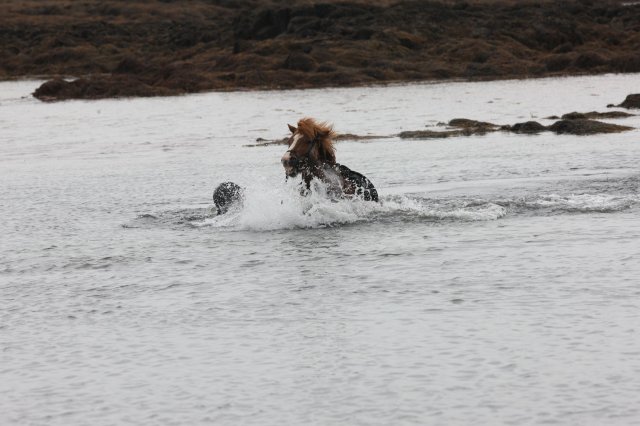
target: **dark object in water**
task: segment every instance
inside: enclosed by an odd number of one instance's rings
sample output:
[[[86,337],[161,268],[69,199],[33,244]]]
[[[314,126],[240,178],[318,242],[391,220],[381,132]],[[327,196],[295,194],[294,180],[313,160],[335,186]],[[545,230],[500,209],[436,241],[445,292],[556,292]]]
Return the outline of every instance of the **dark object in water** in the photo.
[[[593,120],[577,119],[571,120],[560,120],[548,127],[548,129],[558,134],[590,135],[604,133],[616,133],[631,130],[633,129],[631,127],[602,122]]]
[[[214,191],[213,196],[213,200],[219,215],[227,212],[234,204],[242,202],[243,196],[243,189],[238,185],[232,182],[222,182]]]
[[[600,112],[593,111],[584,113],[573,112],[562,115],[561,118],[566,120],[577,119],[611,119],[624,118],[634,116],[634,114],[632,114],[620,111],[616,111]],[[555,119],[559,119],[556,116]]]
[[[449,121],[448,126],[461,129],[465,132],[462,133],[466,135],[477,134],[482,134],[493,131],[497,130],[500,126],[492,123],[474,120],[463,118],[456,118]]]
[[[503,130],[511,131],[512,132],[522,134],[536,134],[547,130],[547,128],[541,124],[535,121],[526,121],[528,122],[517,123],[511,126],[503,126]]]
[[[640,94],[629,94],[621,104],[620,104],[616,106],[624,108],[629,109],[636,109],[640,108]]]

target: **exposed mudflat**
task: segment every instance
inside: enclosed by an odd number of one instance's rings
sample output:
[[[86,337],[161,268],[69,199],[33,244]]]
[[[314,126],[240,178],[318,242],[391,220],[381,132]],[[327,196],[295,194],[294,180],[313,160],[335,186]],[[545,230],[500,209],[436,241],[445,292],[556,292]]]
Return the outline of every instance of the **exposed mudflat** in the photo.
[[[604,1],[424,1],[358,0],[313,2],[304,0],[245,0],[135,1],[4,0],[0,17],[0,78],[7,79],[29,76],[70,77],[76,81],[52,80],[35,93],[42,100],[165,95],[246,88],[297,88],[361,85],[405,81],[456,79],[490,79],[592,73],[640,71],[640,5],[634,2]]]

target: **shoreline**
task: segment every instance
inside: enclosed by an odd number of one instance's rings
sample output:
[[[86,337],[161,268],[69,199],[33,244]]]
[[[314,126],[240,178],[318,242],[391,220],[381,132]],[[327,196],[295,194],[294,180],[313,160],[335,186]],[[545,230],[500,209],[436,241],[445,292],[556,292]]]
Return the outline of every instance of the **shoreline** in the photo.
[[[640,72],[640,6],[612,0],[601,2],[569,1],[558,4],[551,1],[479,0],[403,1],[381,0],[326,0],[320,3],[303,0],[240,0],[232,2],[220,0],[163,1],[151,3],[139,0],[124,3],[116,0],[76,2],[51,0],[7,0],[0,21],[0,81],[36,77],[50,78],[35,94],[39,99],[50,100],[163,96],[214,91],[271,90],[362,86],[430,82],[478,81]],[[80,76],[72,82],[65,82],[60,76]]]
[[[162,97],[184,96],[197,94],[245,92],[276,92],[302,90],[300,91],[331,89],[366,88],[376,88],[395,87],[409,85],[430,85],[464,83],[476,83],[506,81],[540,80],[547,79],[565,79],[585,77],[611,76],[634,74],[640,74],[640,72],[608,72],[604,71],[599,73],[564,73],[560,74],[512,76],[500,76],[493,78],[466,78],[416,80],[399,80],[376,82],[363,82],[344,85],[311,86],[305,87],[277,87],[269,86],[243,87],[225,87],[214,89],[204,89],[200,91],[165,94],[159,93],[145,96],[139,95],[128,95],[97,97],[93,98],[75,97],[56,99],[39,99],[44,102],[59,102],[69,100],[125,99],[129,98]],[[91,75],[78,77],[72,76],[27,75],[0,79],[0,83],[23,82],[31,82],[43,84],[56,79],[62,79],[69,83],[83,79],[92,79]],[[34,92],[28,95],[33,96]]]

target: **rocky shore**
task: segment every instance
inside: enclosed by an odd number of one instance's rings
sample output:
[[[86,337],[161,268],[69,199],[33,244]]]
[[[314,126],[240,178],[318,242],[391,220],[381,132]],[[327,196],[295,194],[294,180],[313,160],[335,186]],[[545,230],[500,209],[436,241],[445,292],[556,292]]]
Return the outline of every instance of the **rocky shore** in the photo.
[[[338,134],[333,141],[364,141],[391,138],[397,137],[401,139],[418,139],[422,140],[464,136],[482,135],[499,131],[533,135],[549,131],[561,135],[566,134],[582,136],[623,132],[634,130],[634,127],[599,121],[594,119],[619,119],[637,116],[623,111],[612,111],[602,112],[592,111],[583,113],[575,112],[564,114],[560,117],[552,116],[545,118],[549,120],[557,120],[553,124],[546,126],[536,121],[530,121],[503,125],[463,118],[453,118],[448,123],[440,122],[437,126],[446,128],[442,130],[426,129],[404,131],[393,135],[370,135]],[[254,147],[287,144],[291,138],[285,137],[280,139],[270,140],[259,137],[254,144],[244,145],[248,147]],[[640,94],[632,94],[627,97],[618,107],[626,104],[628,109],[640,109]]]
[[[50,79],[34,93],[41,100],[169,95],[215,90],[267,88],[271,89],[361,85],[406,81],[516,78],[606,72],[640,72],[640,3],[615,1],[555,1],[476,0],[434,1],[348,0],[344,1],[274,0],[137,0],[127,1],[4,0],[0,17],[0,79],[35,77]]]

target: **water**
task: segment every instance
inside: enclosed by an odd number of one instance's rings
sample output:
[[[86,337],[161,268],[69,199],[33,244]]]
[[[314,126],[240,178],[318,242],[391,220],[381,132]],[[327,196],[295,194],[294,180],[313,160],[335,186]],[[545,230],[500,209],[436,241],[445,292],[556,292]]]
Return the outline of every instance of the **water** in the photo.
[[[331,121],[340,132],[389,135],[463,117],[508,124],[570,112],[600,110],[639,90],[640,74],[520,81],[408,85],[391,87],[269,92],[212,93],[181,97],[44,104],[27,97],[39,82],[0,83],[0,297],[0,424],[33,425],[189,424],[298,425],[634,424],[640,422],[640,261],[640,131],[598,136],[517,135],[504,133],[426,141],[392,139],[337,144],[338,161],[370,177],[379,190],[382,203],[330,202],[316,194],[301,200],[279,164],[283,146],[247,148],[257,137],[280,138],[303,115]],[[212,216],[211,191],[225,179],[247,186],[246,209],[221,217]],[[611,121],[640,128],[640,117]]]

